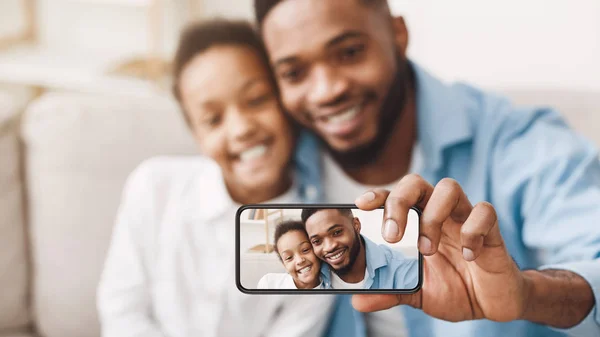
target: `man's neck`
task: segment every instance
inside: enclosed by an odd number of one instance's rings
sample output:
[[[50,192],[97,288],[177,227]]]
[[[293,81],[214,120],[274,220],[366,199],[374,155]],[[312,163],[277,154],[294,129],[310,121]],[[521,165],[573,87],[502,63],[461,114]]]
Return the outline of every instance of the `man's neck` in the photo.
[[[361,236],[360,245],[360,250],[358,255],[350,271],[342,276],[343,275],[338,275],[344,282],[349,283],[356,283],[360,282],[365,278],[366,262],[366,250],[365,245]]]
[[[356,168],[349,169],[341,167],[354,181],[366,185],[385,185],[397,181],[407,173],[409,169],[412,155],[412,150],[417,138],[417,117],[415,101],[415,94],[412,83],[406,87],[408,91],[406,101],[402,111],[397,111],[402,115],[396,122],[395,128],[378,159],[372,163]]]

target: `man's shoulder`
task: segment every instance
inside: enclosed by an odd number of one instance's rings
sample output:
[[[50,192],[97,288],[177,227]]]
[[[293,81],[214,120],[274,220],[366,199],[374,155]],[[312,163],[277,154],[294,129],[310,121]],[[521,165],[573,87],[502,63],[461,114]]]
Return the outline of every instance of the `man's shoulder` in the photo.
[[[462,100],[464,109],[465,109],[474,128],[484,134],[489,133],[490,129],[498,130],[498,132],[514,132],[519,133],[530,127],[534,126],[538,123],[543,123],[549,120],[556,122],[562,122],[562,116],[557,110],[547,106],[539,105],[526,105],[518,104],[507,95],[499,91],[481,89],[465,83],[456,83],[450,86],[450,89],[458,99]]]

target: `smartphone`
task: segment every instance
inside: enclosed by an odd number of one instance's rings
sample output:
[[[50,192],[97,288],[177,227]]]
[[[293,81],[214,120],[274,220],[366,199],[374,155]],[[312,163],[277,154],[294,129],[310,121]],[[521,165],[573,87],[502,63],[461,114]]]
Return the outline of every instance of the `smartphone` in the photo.
[[[416,293],[422,285],[422,257],[417,248],[419,233],[420,212],[416,207],[408,211],[406,227],[403,237],[398,243],[390,244],[382,238],[382,227],[384,216],[384,207],[369,211],[360,210],[353,204],[257,204],[240,206],[236,215],[236,283],[239,290],[248,294],[295,294],[302,293],[321,294],[344,293]]]

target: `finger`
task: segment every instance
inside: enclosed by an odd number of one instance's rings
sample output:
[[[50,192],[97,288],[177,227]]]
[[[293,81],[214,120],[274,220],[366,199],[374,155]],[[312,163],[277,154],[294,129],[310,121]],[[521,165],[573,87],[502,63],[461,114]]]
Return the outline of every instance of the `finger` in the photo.
[[[382,228],[382,235],[385,240],[391,243],[395,243],[400,241],[404,234],[407,222],[408,214],[411,207],[415,206],[421,209],[426,205],[434,188],[430,184],[418,175],[412,174],[404,177],[399,182],[389,194],[385,202],[384,221]]]
[[[353,295],[352,300],[352,304],[354,308],[358,311],[363,312],[371,312],[388,309],[395,306],[403,304],[415,306],[415,298],[416,294],[399,295],[377,294],[370,295]]]
[[[422,214],[421,220],[419,244],[419,250],[426,256],[434,254],[437,250],[440,241],[443,223],[450,217],[454,220],[461,223],[465,221],[469,215],[472,207],[460,185],[454,179],[444,178],[436,185],[428,202]]]
[[[480,255],[484,245],[493,246],[498,246],[504,244],[499,230],[496,211],[490,203],[482,202],[476,204],[471,213],[461,228],[461,241],[463,256],[467,261],[473,261]]]
[[[355,200],[355,204],[359,209],[367,211],[373,210],[384,205],[387,198],[390,192],[384,189],[373,189],[366,192]]]

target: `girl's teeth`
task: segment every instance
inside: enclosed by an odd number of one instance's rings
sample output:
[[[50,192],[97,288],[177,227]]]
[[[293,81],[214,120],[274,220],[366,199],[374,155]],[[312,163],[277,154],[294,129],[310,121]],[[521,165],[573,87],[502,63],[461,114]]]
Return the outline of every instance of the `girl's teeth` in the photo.
[[[267,149],[268,148],[264,145],[258,145],[244,151],[240,154],[240,160],[243,161],[251,160],[255,159],[264,155]]]
[[[354,106],[356,107],[351,108],[344,112],[343,113],[328,117],[326,122],[338,124],[351,120],[358,114],[360,108],[358,106]]]

